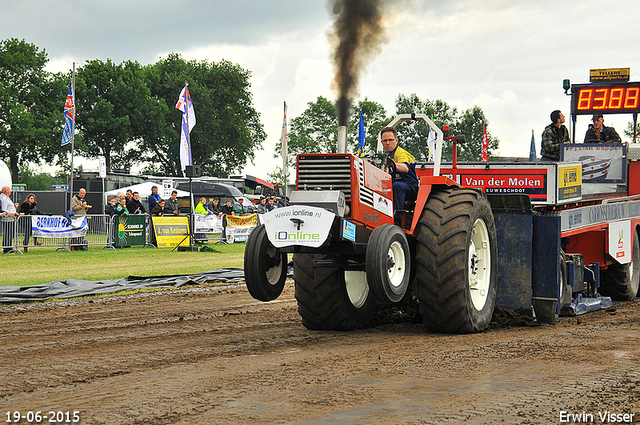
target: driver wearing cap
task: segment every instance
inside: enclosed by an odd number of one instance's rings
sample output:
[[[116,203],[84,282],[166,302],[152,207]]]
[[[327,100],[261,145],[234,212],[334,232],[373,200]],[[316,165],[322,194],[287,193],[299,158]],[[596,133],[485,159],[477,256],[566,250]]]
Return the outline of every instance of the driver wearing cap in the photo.
[[[589,128],[585,134],[584,143],[593,143],[612,142],[621,143],[621,138],[613,127],[608,127],[604,126],[604,119],[602,114],[594,114],[592,119],[593,123],[589,125]]]

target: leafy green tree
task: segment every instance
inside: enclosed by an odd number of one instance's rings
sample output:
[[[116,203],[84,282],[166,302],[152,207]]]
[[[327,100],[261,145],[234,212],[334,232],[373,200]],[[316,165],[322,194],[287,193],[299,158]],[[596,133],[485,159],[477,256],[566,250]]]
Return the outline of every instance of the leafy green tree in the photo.
[[[19,181],[20,169],[26,167],[29,162],[39,164],[43,162],[52,162],[62,150],[60,146],[63,123],[62,109],[65,101],[60,101],[60,93],[66,94],[62,76],[49,74],[44,69],[48,59],[45,51],[25,41],[13,38],[0,42],[0,116],[0,159],[8,163],[14,181]]]
[[[463,161],[480,161],[484,129],[484,125],[487,121],[481,108],[476,106],[461,113],[454,107],[441,100],[422,100],[415,93],[408,96],[400,94],[396,100],[396,114],[422,113],[426,115],[441,129],[448,124],[450,128],[450,135],[462,134],[466,136],[466,144],[458,144],[458,160]],[[408,122],[399,125],[400,144],[415,156],[418,161],[428,161],[428,150],[427,141],[430,128],[422,121]],[[452,160],[453,145],[451,141],[445,139],[443,149],[443,160]],[[499,141],[491,137],[488,129],[487,132],[489,142],[488,153],[491,158],[491,152],[498,148]]]
[[[320,95],[315,102],[309,102],[305,111],[299,116],[292,119],[290,123],[288,150],[288,164],[294,167],[297,153],[335,153],[337,149],[337,134],[338,124],[335,104]],[[379,103],[365,99],[359,101],[353,105],[348,130],[348,150],[353,153],[357,152],[359,125],[359,113],[362,108],[365,127],[365,152],[374,151],[377,144],[377,135],[387,121],[386,112],[383,106]],[[279,156],[282,148],[281,143],[279,143],[274,157]]]
[[[201,166],[203,175],[225,177],[238,171],[248,162],[255,158],[255,150],[260,148],[266,137],[259,114],[253,106],[249,80],[250,72],[225,60],[218,63],[186,61],[174,53],[145,69],[145,77],[152,98],[158,106],[154,111],[161,119],[162,125],[151,127],[143,136],[139,151],[141,159],[151,164],[145,171],[168,176],[182,175],[179,156],[181,112],[174,107],[186,80],[193,101],[197,122],[190,135],[193,163]]]
[[[155,107],[143,77],[142,67],[139,63],[128,61],[118,65],[107,59],[107,61],[95,60],[89,61],[82,67],[78,69],[76,80],[76,127],[83,137],[76,139],[75,148],[86,156],[92,158],[104,155],[107,169],[111,169],[114,161],[120,167],[130,167],[137,159],[133,149],[127,146],[130,142],[134,142],[142,138],[150,121],[149,116],[153,116]]]
[[[30,167],[21,168],[19,175],[19,182],[24,183],[29,191],[44,190],[50,190],[52,185],[57,184],[66,184],[66,176],[62,175],[54,176],[44,172],[38,172]]]
[[[637,126],[636,129],[636,138],[634,141],[634,124],[631,120],[631,122],[629,122],[627,127],[624,131],[624,135],[628,137],[630,141],[636,142],[638,137],[638,132],[639,134],[640,130]]]

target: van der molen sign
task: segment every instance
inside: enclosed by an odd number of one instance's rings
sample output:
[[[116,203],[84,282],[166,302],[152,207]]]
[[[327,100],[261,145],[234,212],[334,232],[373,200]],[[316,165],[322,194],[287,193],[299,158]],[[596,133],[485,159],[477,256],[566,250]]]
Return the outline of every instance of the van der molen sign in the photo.
[[[625,82],[629,81],[630,75],[630,68],[609,68],[605,69],[590,69],[590,82],[599,82],[603,81],[620,82]]]

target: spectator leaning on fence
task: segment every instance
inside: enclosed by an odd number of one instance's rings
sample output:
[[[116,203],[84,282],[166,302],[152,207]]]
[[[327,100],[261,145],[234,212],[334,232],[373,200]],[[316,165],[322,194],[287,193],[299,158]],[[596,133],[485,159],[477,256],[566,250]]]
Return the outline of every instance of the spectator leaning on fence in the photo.
[[[35,194],[29,192],[24,202],[20,206],[18,210],[18,214],[27,216],[34,215],[47,215],[47,214],[38,209]],[[23,223],[24,237],[23,244],[25,253],[28,252],[28,247],[30,239],[32,232],[32,226],[31,219],[25,217],[22,222]],[[42,243],[38,241],[36,237],[34,237],[34,245],[42,245]]]
[[[3,186],[1,190],[0,199],[1,216],[2,216],[1,222],[2,226],[3,240],[4,253],[7,253],[15,251],[12,247],[15,230],[15,222],[17,214],[16,205],[10,200],[11,190],[9,186]]]
[[[236,215],[244,215],[248,213],[247,209],[244,205],[244,198],[240,197],[237,202],[233,207],[233,214]]]
[[[201,199],[200,197],[200,202],[196,205],[195,212],[194,210],[195,214],[207,215],[211,215],[212,213],[213,212],[209,211],[206,205],[206,199],[207,198],[203,197]]]
[[[133,192],[133,196],[131,200],[127,203],[127,209],[129,212],[129,214],[143,214],[147,215],[147,212],[145,208],[139,199],[139,193],[137,192]]]
[[[167,214],[180,215],[180,205],[177,199],[177,194],[178,194],[176,190],[172,190],[171,197],[165,201],[165,205],[164,210],[166,215]]]

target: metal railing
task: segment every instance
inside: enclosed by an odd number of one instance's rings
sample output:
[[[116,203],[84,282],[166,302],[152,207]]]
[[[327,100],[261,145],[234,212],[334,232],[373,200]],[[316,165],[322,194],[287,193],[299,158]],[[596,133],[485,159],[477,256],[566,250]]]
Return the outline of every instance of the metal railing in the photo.
[[[91,246],[113,249],[116,247],[117,227],[116,220],[117,216],[97,215],[86,215],[88,229],[83,238],[57,237],[34,237],[32,227],[32,215],[22,215],[10,220],[5,216],[0,223],[0,240],[2,251],[20,253],[27,252],[31,249],[44,248],[55,248],[59,250],[82,250]],[[219,233],[202,232],[196,231],[194,235],[194,241],[201,243],[214,243],[226,241],[225,232]],[[145,221],[146,231],[146,246],[155,246],[155,242],[150,225],[151,221],[148,216]]]

